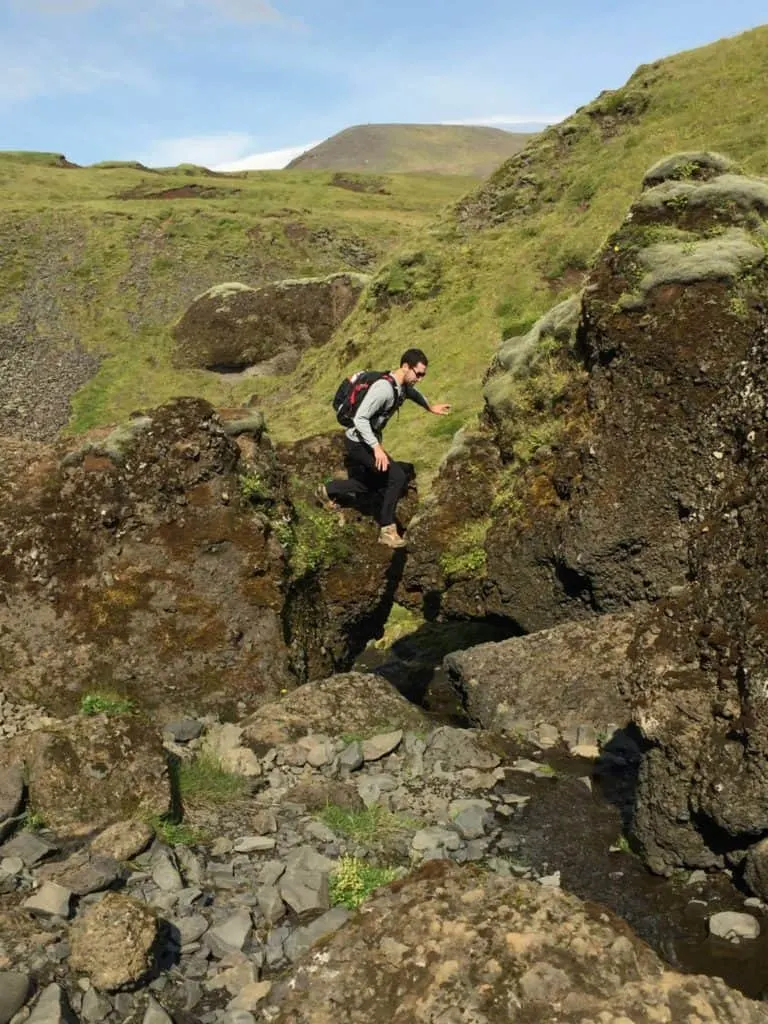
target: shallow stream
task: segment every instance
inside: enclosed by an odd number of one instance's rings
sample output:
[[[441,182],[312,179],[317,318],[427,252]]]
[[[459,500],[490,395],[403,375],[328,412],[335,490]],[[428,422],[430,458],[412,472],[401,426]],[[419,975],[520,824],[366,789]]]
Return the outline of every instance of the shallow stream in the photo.
[[[768,912],[743,905],[748,894],[738,890],[725,873],[708,875],[704,881],[691,883],[689,871],[667,880],[652,875],[622,840],[621,795],[632,787],[631,768],[621,767],[614,758],[593,762],[573,757],[562,747],[545,750],[509,742],[509,764],[524,756],[550,765],[554,773],[545,779],[514,770],[498,788],[531,798],[523,810],[511,818],[503,833],[508,857],[542,877],[559,871],[562,890],[606,907],[628,922],[634,932],[647,942],[666,963],[683,972],[716,975],[754,999],[768,998]],[[468,725],[446,676],[436,660],[430,665],[418,638],[404,637],[384,652],[369,646],[354,667],[360,671],[379,671],[441,724]],[[752,913],[762,924],[759,938],[736,944],[709,936],[706,920],[721,909]],[[502,637],[475,634],[470,642],[477,643]],[[440,645],[432,644],[433,658]]]

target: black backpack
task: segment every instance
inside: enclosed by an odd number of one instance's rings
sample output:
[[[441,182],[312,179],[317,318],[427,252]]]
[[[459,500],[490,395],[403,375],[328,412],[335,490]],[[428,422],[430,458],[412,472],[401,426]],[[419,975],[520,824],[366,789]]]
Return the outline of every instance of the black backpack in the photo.
[[[352,427],[354,418],[366,393],[374,382],[383,378],[391,382],[395,395],[395,405],[393,411],[401,405],[400,390],[396,381],[389,371],[369,371],[363,370],[343,379],[336,391],[332,401],[338,422],[345,427]]]

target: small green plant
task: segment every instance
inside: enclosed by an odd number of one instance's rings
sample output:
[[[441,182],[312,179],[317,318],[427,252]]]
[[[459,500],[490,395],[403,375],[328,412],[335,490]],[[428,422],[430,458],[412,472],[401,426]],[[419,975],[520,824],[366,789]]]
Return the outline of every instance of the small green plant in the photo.
[[[730,300],[728,306],[729,311],[734,318],[740,321],[746,320],[748,313],[748,306],[744,297],[740,296],[733,296]]]
[[[203,754],[193,760],[179,763],[174,769],[179,793],[183,799],[192,802],[220,803],[241,797],[247,792],[247,780],[242,776],[225,770],[217,758],[209,754]]]
[[[239,477],[239,486],[242,497],[247,501],[255,503],[267,501],[271,499],[270,491],[267,485],[263,479],[259,474],[255,473],[244,474]]]
[[[80,714],[87,716],[92,716],[100,714],[106,714],[111,716],[132,713],[136,706],[133,700],[112,694],[97,693],[83,695],[80,706]]]
[[[368,844],[393,838],[410,829],[417,829],[421,826],[417,820],[397,815],[378,805],[361,810],[350,810],[330,803],[318,815],[319,819],[333,831],[363,844]]]
[[[371,865],[355,857],[345,856],[340,859],[338,869],[330,876],[330,897],[332,905],[355,909],[378,888],[393,881],[400,873],[394,868]]]
[[[41,813],[33,808],[27,808],[24,814],[23,819],[22,828],[27,831],[33,832],[37,832],[46,827],[46,823]]]
[[[349,530],[336,514],[314,507],[305,501],[295,501],[297,518],[293,526],[291,550],[291,566],[296,576],[302,576],[321,569],[343,559],[350,553],[351,539]]]
[[[446,576],[459,577],[481,574],[485,571],[487,558],[484,544],[486,535],[490,526],[490,518],[485,518],[467,523],[453,539],[450,545],[442,554],[440,560],[441,569]]]
[[[207,841],[208,835],[202,830],[193,828],[181,822],[175,822],[160,816],[152,816],[146,820],[153,829],[158,838],[170,846],[188,846],[195,845]]]
[[[631,847],[628,838],[622,833],[613,844],[609,848],[609,852],[632,853]]]

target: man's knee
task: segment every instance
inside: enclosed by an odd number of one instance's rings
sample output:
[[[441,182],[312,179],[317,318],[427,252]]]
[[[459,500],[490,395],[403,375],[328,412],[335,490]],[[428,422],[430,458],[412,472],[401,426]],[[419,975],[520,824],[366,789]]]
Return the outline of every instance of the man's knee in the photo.
[[[410,478],[413,468],[411,464],[394,461],[390,461],[388,476],[388,482],[392,487],[405,488]]]

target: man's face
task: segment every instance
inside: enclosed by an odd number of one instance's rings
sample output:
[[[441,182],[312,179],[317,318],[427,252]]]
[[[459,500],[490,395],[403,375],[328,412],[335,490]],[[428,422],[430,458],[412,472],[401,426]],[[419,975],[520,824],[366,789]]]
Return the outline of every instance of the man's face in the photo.
[[[421,362],[416,364],[414,367],[406,366],[406,373],[405,384],[418,384],[423,379],[427,371],[427,366]]]

